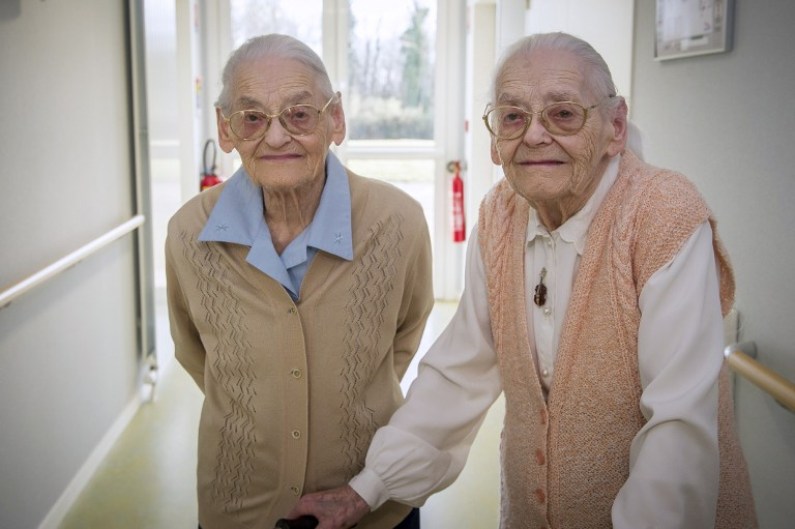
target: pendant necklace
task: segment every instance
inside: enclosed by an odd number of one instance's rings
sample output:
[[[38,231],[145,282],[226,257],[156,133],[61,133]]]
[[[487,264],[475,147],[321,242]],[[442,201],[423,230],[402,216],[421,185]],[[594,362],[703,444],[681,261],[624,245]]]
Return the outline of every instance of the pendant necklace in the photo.
[[[543,281],[546,275],[547,271],[544,266],[541,270],[538,284],[534,288],[534,294],[533,301],[538,307],[542,307],[545,303],[547,298],[547,288],[544,284]]]

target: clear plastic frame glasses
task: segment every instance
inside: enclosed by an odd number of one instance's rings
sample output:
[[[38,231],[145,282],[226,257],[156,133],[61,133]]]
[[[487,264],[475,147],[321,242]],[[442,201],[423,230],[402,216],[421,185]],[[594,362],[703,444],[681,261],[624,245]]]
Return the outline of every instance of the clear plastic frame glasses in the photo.
[[[242,141],[251,141],[261,139],[266,133],[273,119],[277,117],[282,127],[292,136],[304,136],[312,133],[317,129],[321,116],[335,99],[339,98],[341,94],[337,91],[321,109],[308,104],[301,104],[288,107],[276,114],[268,114],[255,110],[241,110],[223,118],[229,125],[233,133]]]

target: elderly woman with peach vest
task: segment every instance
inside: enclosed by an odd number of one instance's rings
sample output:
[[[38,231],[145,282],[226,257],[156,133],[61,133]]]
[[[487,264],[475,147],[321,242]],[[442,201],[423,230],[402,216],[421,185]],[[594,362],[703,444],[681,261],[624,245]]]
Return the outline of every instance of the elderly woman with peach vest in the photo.
[[[605,61],[589,44],[569,34],[555,33],[526,37],[507,50],[497,69],[492,100],[483,117],[492,138],[491,155],[506,175],[484,198],[467,257],[466,287],[454,318],[424,358],[406,402],[375,435],[363,470],[345,486],[303,497],[292,515],[311,513],[320,519],[319,529],[350,528],[365,513],[390,499],[417,506],[457,479],[485,413],[502,391],[506,399],[501,448],[501,529],[754,528],[757,524],[746,464],[735,431],[730,389],[723,357],[723,317],[733,304],[734,278],[711,211],[694,186],[683,175],[646,164],[627,144],[630,131],[625,100],[618,96]]]

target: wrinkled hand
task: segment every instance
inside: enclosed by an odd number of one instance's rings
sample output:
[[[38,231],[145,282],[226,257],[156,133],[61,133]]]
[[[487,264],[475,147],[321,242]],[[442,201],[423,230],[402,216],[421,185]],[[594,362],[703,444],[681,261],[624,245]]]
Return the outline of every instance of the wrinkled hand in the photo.
[[[348,484],[334,489],[308,494],[302,497],[287,517],[294,518],[305,515],[313,515],[320,521],[316,529],[348,529],[356,525],[361,518],[370,512],[370,507]]]

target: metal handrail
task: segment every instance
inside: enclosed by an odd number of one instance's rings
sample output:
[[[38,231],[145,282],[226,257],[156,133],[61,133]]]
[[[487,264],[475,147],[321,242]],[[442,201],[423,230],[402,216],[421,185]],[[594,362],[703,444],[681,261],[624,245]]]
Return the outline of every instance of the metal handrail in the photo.
[[[144,215],[136,215],[129,220],[39,271],[19,282],[3,290],[0,294],[0,309],[4,308],[21,295],[45,282],[78,263],[93,253],[110,243],[131,232],[143,224],[145,220]]]
[[[742,376],[772,396],[777,402],[790,411],[795,412],[795,384],[789,380],[755,360],[757,353],[756,345],[753,341],[728,345],[723,352],[729,366],[733,371]]]

